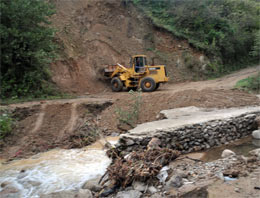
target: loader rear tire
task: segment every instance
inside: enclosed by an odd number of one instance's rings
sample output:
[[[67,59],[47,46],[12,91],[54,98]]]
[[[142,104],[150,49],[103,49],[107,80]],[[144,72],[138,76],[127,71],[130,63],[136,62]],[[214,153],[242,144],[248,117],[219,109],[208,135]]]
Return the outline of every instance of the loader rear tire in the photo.
[[[117,92],[121,91],[123,88],[123,84],[121,80],[117,77],[114,77],[113,79],[112,77],[111,84],[112,91]]]
[[[146,77],[142,79],[141,82],[141,88],[143,92],[151,92],[155,90],[156,86],[156,84],[153,78],[149,77]]]

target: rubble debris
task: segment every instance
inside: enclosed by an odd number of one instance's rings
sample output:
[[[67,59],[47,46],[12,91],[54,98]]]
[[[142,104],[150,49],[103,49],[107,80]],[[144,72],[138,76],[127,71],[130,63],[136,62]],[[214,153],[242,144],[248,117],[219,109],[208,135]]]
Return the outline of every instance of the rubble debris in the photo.
[[[141,150],[132,152],[131,155],[126,158],[118,156],[114,161],[108,168],[107,171],[109,180],[113,182],[116,186],[120,186],[124,188],[131,184],[134,181],[146,182],[151,183],[156,181],[158,182],[157,176],[162,168],[164,166],[168,164],[179,156],[181,152],[170,149],[164,148],[158,148],[154,149],[148,149],[143,151]]]

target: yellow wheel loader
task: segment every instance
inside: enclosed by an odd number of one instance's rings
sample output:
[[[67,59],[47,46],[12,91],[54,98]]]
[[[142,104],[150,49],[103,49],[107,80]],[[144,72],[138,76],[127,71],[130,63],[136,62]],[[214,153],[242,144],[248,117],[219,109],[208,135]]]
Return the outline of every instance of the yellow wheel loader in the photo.
[[[166,69],[164,65],[149,66],[147,64],[147,57],[144,55],[136,55],[131,58],[130,63],[130,67],[128,68],[120,64],[107,66],[104,70],[104,76],[111,78],[111,87],[113,91],[118,92],[122,90],[125,86],[128,90],[132,89],[135,90],[140,87],[143,92],[151,92],[157,90],[161,83],[166,83],[169,79],[167,76]]]

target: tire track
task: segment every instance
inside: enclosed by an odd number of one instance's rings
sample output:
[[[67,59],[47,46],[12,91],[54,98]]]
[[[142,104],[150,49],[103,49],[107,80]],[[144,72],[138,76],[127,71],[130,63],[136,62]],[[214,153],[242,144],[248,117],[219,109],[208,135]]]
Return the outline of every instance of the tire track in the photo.
[[[37,132],[40,128],[41,127],[46,113],[45,114],[46,104],[42,104],[41,107],[40,112],[36,121],[35,124],[34,128],[31,130],[30,134],[33,134]]]

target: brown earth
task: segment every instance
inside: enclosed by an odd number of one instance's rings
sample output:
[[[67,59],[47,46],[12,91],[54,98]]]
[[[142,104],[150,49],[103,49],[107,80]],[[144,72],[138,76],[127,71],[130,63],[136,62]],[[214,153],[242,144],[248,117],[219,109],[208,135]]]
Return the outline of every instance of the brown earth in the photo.
[[[115,93],[111,91],[107,91],[94,95],[84,96],[74,99],[69,99],[42,101],[8,105],[7,108],[12,109],[17,122],[15,130],[0,145],[0,158],[8,158],[10,159],[24,157],[56,147],[68,148],[81,147],[93,142],[99,137],[99,133],[109,135],[113,132],[121,133],[125,131],[118,128],[119,121],[118,116],[115,111],[119,108],[125,109],[133,103],[128,92],[123,92]],[[260,105],[260,100],[256,95],[233,89],[233,87],[236,81],[257,73],[260,67],[257,67],[245,69],[233,74],[214,80],[174,84],[167,84],[159,88],[159,90],[151,93],[141,93],[142,100],[138,122],[141,123],[158,119],[157,116],[161,110],[188,106],[225,108],[232,107]]]
[[[64,0],[54,0],[57,12],[52,18],[53,26],[58,30],[57,35],[57,41],[61,47],[61,55],[59,60],[52,64],[53,81],[65,92],[80,94],[84,94],[88,93],[95,94],[106,90],[106,85],[102,82],[103,78],[101,72],[105,65],[112,65],[119,63],[128,66],[129,62],[131,56],[137,54],[146,54],[149,58],[149,63],[153,57],[156,64],[165,64],[172,82],[181,82],[188,80],[201,79],[208,61],[207,57],[189,46],[187,41],[176,38],[171,34],[161,29],[156,28],[143,14],[130,3],[123,3],[127,1],[113,0],[104,1],[98,0],[88,0],[82,1]]]

